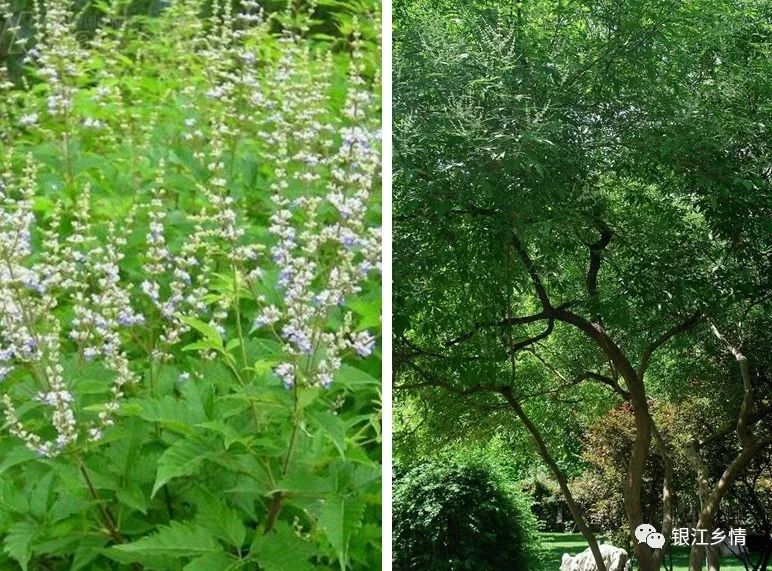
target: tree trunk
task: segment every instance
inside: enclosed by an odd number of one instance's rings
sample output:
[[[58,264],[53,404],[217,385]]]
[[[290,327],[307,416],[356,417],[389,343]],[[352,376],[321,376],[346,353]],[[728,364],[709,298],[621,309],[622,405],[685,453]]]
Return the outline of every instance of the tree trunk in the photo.
[[[707,546],[707,565],[708,571],[719,571],[720,567],[720,549],[716,546]]]
[[[551,308],[550,312],[556,319],[575,326],[594,340],[620,373],[627,387],[635,419],[635,439],[628,467],[626,487],[624,496],[625,506],[631,541],[635,548],[635,553],[640,565],[640,571],[658,571],[661,562],[657,561],[651,549],[645,543],[640,545],[634,535],[636,527],[644,523],[641,504],[641,495],[642,481],[651,440],[651,424],[653,424],[648,407],[645,388],[642,378],[633,367],[625,354],[601,328],[576,314],[561,308]]]
[[[539,453],[557,481],[571,513],[579,529],[592,552],[598,571],[606,571],[597,540],[587,524],[568,486],[567,480],[552,456],[538,429],[526,414],[519,402],[514,396],[510,388],[501,392],[509,405],[526,428],[537,446]]]
[[[656,444],[664,459],[665,467],[663,482],[662,499],[663,514],[661,531],[666,541],[665,546],[654,554],[654,562],[657,569],[663,564],[666,553],[670,548],[670,539],[673,528],[673,514],[674,492],[673,487],[674,469],[671,450],[654,423],[652,422],[651,429]]]
[[[735,481],[757,453],[772,442],[771,436],[758,441],[752,430],[753,420],[751,414],[753,406],[753,388],[748,360],[739,348],[729,343],[718,330],[713,323],[711,328],[715,336],[725,344],[738,363],[743,386],[743,399],[736,426],[736,430],[741,447],[740,452],[726,468],[712,489],[709,482],[709,472],[699,453],[700,445],[692,439],[686,446],[687,455],[696,469],[700,502],[700,514],[696,529],[706,529],[709,535],[713,531],[715,518],[721,501],[731,485]],[[694,544],[691,549],[690,556],[689,571],[702,571],[703,560],[707,554],[708,571],[718,571],[720,563],[720,555],[717,550]]]
[[[710,529],[712,533],[713,523],[713,515],[708,509],[710,493],[709,476],[707,467],[700,456],[698,446],[695,441],[690,441],[686,447],[687,457],[690,459],[697,474],[698,494],[700,505],[700,514],[697,525],[697,529]],[[706,551],[705,546],[695,543],[690,550],[689,571],[702,571],[703,560],[705,559]]]

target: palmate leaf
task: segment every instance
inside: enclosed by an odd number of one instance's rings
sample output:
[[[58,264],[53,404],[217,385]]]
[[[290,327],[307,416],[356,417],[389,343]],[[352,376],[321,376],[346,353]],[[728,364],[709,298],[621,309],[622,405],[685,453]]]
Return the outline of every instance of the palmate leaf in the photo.
[[[348,563],[348,553],[351,536],[361,527],[365,508],[365,504],[357,498],[334,497],[326,501],[320,512],[318,523],[330,543],[337,553],[341,569],[345,570]]]
[[[204,460],[211,456],[213,451],[206,441],[195,439],[182,439],[177,441],[161,455],[158,464],[157,474],[151,497],[154,497],[158,490],[169,481],[175,478],[193,474]]]
[[[112,547],[112,549],[142,557],[143,556],[193,557],[222,552],[221,546],[210,532],[200,526],[173,521],[169,526],[160,527],[156,533],[133,542]]]

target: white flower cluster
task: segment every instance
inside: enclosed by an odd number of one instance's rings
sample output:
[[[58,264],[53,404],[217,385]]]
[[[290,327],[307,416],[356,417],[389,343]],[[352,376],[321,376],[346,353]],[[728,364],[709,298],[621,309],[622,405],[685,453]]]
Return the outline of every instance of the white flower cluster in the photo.
[[[27,60],[37,63],[38,73],[48,85],[47,112],[53,116],[59,116],[66,119],[73,109],[76,90],[75,86],[78,75],[78,65],[84,58],[84,50],[79,44],[75,31],[75,17],[72,3],[67,0],[48,0],[44,3],[34,3],[34,46],[27,51]]]
[[[288,360],[277,366],[276,373],[288,388],[300,383],[328,387],[340,367],[342,353],[351,348],[364,358],[374,350],[375,338],[368,332],[354,330],[352,313],[346,312],[334,330],[325,328],[332,314],[343,307],[347,299],[361,291],[361,285],[373,271],[380,269],[380,230],[367,223],[368,206],[377,183],[380,161],[378,148],[379,132],[364,122],[371,99],[364,80],[359,36],[354,42],[353,59],[343,123],[325,121],[326,112],[325,90],[318,85],[329,80],[329,65],[311,81],[309,54],[293,37],[286,38],[284,56],[275,76],[269,79],[268,91],[276,97],[273,102],[263,100],[265,106],[275,110],[263,126],[272,146],[270,156],[274,159],[276,180],[272,185],[274,210],[269,230],[276,240],[271,252],[279,271],[278,285],[283,291],[283,308],[266,305],[255,320],[254,327],[275,326],[284,341]],[[285,85],[308,85],[308,90],[286,90]]]
[[[278,62],[260,61],[259,39],[272,30],[256,3],[247,1],[244,14],[233,16],[228,3],[215,2],[208,25],[196,27],[191,41],[206,64],[203,81],[183,87],[179,95],[185,116],[178,128],[201,166],[193,200],[172,206],[167,183],[173,170],[161,159],[149,194],[138,191],[135,208],[118,222],[105,221],[96,215],[89,185],[78,185],[70,172],[67,193],[78,191],[74,207],[67,197],[57,200],[45,220],[36,220],[32,202],[42,181],[31,158],[21,170],[12,149],[0,180],[0,393],[9,431],[41,455],[52,456],[80,440],[98,441],[111,423],[129,386],[138,384],[153,359],[174,359],[174,346],[195,340],[190,317],[209,325],[224,339],[224,347],[241,347],[243,372],[251,368],[244,348],[246,335],[273,335],[283,343],[284,357],[273,371],[287,388],[331,385],[346,353],[366,357],[374,351],[376,339],[370,332],[359,330],[346,304],[380,268],[381,233],[371,209],[379,184],[380,160],[376,102],[365,76],[360,37],[356,35],[343,114],[332,113],[333,67],[331,55],[319,59],[302,39],[290,32],[281,38],[282,54]],[[73,89],[83,47],[74,42],[66,0],[47,0],[45,13],[37,16],[38,39],[31,56],[48,85],[48,111],[28,111],[17,123],[20,132],[51,121],[65,120],[67,137],[104,129],[102,120],[80,115]],[[109,394],[96,412],[81,407],[75,378],[85,364],[106,371]],[[131,117],[130,105],[116,93],[113,76],[103,68],[94,76],[93,103],[110,100],[119,124]],[[242,177],[239,166],[248,159],[272,173],[270,189]],[[271,207],[267,238],[250,219],[262,205]],[[138,224],[146,244],[139,252],[127,246],[127,237]],[[176,2],[171,8],[187,19],[195,18],[189,9]],[[95,40],[102,48],[111,42],[98,33]],[[202,356],[216,358],[216,354],[204,348]],[[149,137],[150,127],[141,127],[142,136]]]
[[[23,439],[29,447],[49,457],[77,440],[78,434],[70,384],[65,378],[62,358],[63,336],[75,343],[79,361],[99,360],[112,374],[111,399],[104,403],[96,421],[84,424],[91,439],[99,438],[103,427],[111,425],[125,386],[138,380],[137,374],[131,370],[129,359],[122,345],[121,329],[141,325],[145,319],[131,307],[131,289],[121,278],[119,264],[124,257],[119,249],[126,244],[111,223],[108,227],[107,238],[103,246],[91,234],[90,194],[87,188],[83,191],[66,240],[60,237],[62,208],[55,209],[50,230],[43,233],[41,257],[31,247],[36,219],[31,209],[35,185],[35,170],[30,160],[23,176],[15,187],[10,169],[6,170],[0,183],[0,320],[0,381],[16,371],[29,375],[38,386],[37,401],[51,409],[51,424],[57,435],[55,440],[46,441],[23,426],[9,393],[3,394],[3,403],[12,433]],[[54,311],[66,305],[72,309],[68,335],[62,336],[63,323],[68,322]]]

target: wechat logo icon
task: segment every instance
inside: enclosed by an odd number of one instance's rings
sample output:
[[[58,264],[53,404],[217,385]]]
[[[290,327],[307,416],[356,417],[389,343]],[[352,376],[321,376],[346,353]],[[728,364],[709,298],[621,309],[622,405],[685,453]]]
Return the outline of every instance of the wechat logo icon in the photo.
[[[663,547],[665,543],[665,536],[656,531],[655,527],[650,524],[640,524],[635,531],[635,536],[639,543],[645,543],[653,549],[659,549]]]

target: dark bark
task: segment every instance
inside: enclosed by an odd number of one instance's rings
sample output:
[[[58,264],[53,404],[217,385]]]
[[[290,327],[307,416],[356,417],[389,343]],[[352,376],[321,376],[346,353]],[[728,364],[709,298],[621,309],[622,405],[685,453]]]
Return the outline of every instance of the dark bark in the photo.
[[[737,361],[743,386],[743,399],[736,423],[736,431],[741,448],[738,454],[726,468],[717,482],[710,487],[708,470],[700,455],[700,445],[694,441],[689,444],[687,451],[697,472],[698,486],[700,497],[700,513],[696,529],[705,529],[712,530],[720,503],[730,487],[747,467],[753,458],[765,447],[772,444],[772,437],[757,438],[753,431],[754,419],[753,406],[754,392],[748,360],[740,348],[728,342],[713,323],[711,327],[714,334],[727,348]],[[695,545],[691,548],[689,567],[690,571],[702,571],[703,558],[705,557],[705,546]],[[708,566],[710,571],[717,571],[719,563],[716,556],[708,551]]]
[[[537,446],[540,455],[557,481],[573,518],[577,526],[591,549],[598,571],[605,571],[605,566],[597,540],[587,524],[571,492],[566,478],[555,461],[538,429],[526,414],[522,407],[510,388],[505,388],[501,393],[511,408],[526,428]]]

